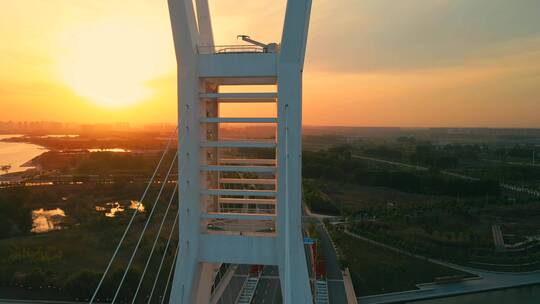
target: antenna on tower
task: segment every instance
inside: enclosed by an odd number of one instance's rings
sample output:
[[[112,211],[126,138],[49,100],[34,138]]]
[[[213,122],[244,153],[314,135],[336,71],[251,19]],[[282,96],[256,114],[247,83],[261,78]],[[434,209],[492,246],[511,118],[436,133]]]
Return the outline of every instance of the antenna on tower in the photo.
[[[255,40],[250,38],[250,36],[246,35],[237,35],[237,39],[240,39],[253,45],[261,47],[265,53],[275,53],[279,50],[279,45],[276,43],[272,43],[266,44]]]

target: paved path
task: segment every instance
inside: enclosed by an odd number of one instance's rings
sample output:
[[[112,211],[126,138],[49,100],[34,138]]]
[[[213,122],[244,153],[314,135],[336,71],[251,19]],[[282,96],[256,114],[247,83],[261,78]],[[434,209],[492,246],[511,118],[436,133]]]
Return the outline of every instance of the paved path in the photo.
[[[357,158],[365,160],[377,162],[382,163],[399,166],[422,171],[427,171],[428,169],[427,167],[417,166],[395,161],[390,161],[382,159],[375,158],[359,155],[353,155],[354,158]]]
[[[324,220],[324,219],[328,219],[330,220],[340,218],[339,216],[335,216],[327,215],[322,214],[312,213],[308,206],[304,206],[303,210],[304,210],[303,214],[303,218],[309,221],[310,218]]]

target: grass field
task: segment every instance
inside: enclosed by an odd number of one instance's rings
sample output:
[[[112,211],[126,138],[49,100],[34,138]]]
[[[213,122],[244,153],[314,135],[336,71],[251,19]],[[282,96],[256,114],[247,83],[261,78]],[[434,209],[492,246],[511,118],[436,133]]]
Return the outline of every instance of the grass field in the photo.
[[[457,275],[468,275],[462,272],[415,258],[403,255],[349,236],[342,232],[334,231],[332,234],[338,248],[350,271],[357,296],[364,296],[383,293],[403,291],[416,289],[416,284],[432,282],[438,277]]]
[[[54,201],[45,202],[38,207],[53,208],[61,207],[66,211],[65,228],[61,230],[9,238],[0,240],[0,298],[7,298],[65,300],[86,299],[90,297],[114,250],[128,223],[132,210],[128,209],[114,218],[105,217],[103,213],[96,211],[95,206],[110,200],[125,199],[125,197],[110,197],[106,190],[101,193],[94,191],[91,199],[84,196],[92,191],[80,187],[70,191],[78,191],[79,196],[59,205]],[[149,213],[156,194],[157,187],[153,187],[145,200],[146,211],[136,217],[105,283],[103,291],[109,295],[119,283],[121,275],[137,242],[139,234],[142,230]],[[140,275],[150,251],[168,202],[168,198],[172,192],[172,186],[168,186],[163,195],[167,200],[163,198],[159,201],[154,214],[135,257],[132,269],[138,269],[135,273],[128,275],[121,296],[129,297],[137,285]],[[146,296],[150,290],[156,274],[177,209],[174,204],[170,210],[143,284],[141,296]],[[174,249],[177,242],[173,241],[168,251],[164,270],[160,276],[160,286],[165,286],[164,281],[172,261]],[[139,189],[132,189],[130,197],[134,197]],[[48,192],[59,190],[51,188]]]

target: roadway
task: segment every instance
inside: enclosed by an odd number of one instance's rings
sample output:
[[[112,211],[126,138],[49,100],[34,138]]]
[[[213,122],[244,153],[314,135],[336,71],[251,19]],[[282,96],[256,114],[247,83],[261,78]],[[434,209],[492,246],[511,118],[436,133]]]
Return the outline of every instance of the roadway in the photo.
[[[339,264],[337,255],[329,235],[323,225],[319,220],[314,220],[316,223],[316,229],[319,235],[320,250],[322,250],[325,260],[327,275],[329,298],[331,304],[347,304],[346,294],[342,274],[341,268]],[[273,266],[265,266],[253,299],[253,304],[282,304],[280,284],[277,267]]]
[[[233,275],[229,283],[226,287],[221,296],[217,301],[216,304],[232,304],[236,303],[236,300],[247,277],[248,271],[248,266],[244,265],[238,265],[238,266]]]
[[[265,266],[263,269],[262,275],[257,286],[252,302],[254,304],[281,304],[282,302],[280,283],[279,277],[278,270],[277,266]]]
[[[317,221],[316,230],[319,236],[319,242],[325,261],[327,275],[328,291],[330,303],[335,304],[347,304],[347,301],[344,283],[341,269],[336,251],[329,235],[323,224],[318,219]]]
[[[339,263],[339,259],[334,245],[322,221],[325,219],[335,219],[335,216],[322,215],[313,213],[307,207],[303,207],[303,220],[305,224],[310,222],[315,224],[315,228],[319,237],[318,241],[320,246],[319,250],[322,250],[323,256],[324,254],[327,277],[328,291],[329,299],[331,304],[344,304],[348,303],[343,279],[342,270]]]
[[[304,222],[314,222],[319,238],[320,249],[324,253],[327,274],[330,304],[347,304],[347,300],[346,295],[341,268],[339,264],[338,257],[330,237],[322,222],[322,218],[330,218],[327,216],[319,216],[316,214],[312,214],[309,210],[305,210],[304,215]],[[278,268],[275,266],[265,266],[255,292],[252,302],[254,304],[282,304],[282,299]],[[240,268],[232,279],[245,280],[246,276],[246,266],[244,266],[240,272]],[[230,300],[233,293],[239,294],[239,288],[232,288],[227,291],[227,296]],[[310,256],[306,250],[307,261],[310,262]],[[308,268],[311,277],[311,267]]]

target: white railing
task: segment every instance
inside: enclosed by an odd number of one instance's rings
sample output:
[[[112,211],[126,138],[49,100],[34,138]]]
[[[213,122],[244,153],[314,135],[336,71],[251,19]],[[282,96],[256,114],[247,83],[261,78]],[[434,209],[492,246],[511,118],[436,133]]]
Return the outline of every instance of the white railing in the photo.
[[[197,47],[199,54],[217,54],[240,53],[265,53],[269,51],[262,47],[251,45],[201,45]]]

